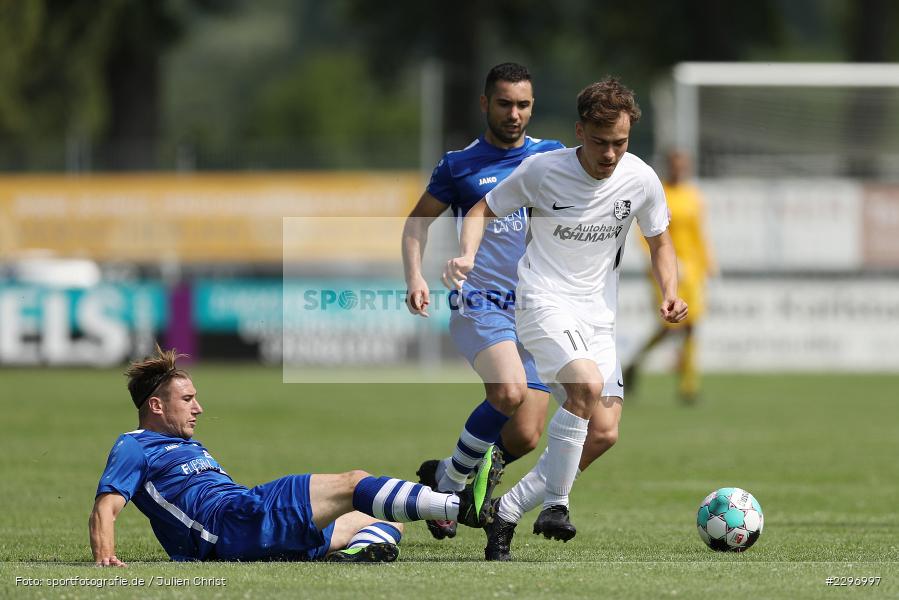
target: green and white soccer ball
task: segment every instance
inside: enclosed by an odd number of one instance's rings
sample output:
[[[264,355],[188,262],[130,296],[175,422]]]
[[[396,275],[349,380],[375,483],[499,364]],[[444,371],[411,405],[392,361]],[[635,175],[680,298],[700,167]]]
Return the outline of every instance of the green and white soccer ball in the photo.
[[[740,488],[729,487],[719,489],[709,494],[700,505],[697,517],[697,525],[700,538],[713,550],[741,552],[752,546],[761,535],[764,524],[764,516],[759,503],[750,493]]]

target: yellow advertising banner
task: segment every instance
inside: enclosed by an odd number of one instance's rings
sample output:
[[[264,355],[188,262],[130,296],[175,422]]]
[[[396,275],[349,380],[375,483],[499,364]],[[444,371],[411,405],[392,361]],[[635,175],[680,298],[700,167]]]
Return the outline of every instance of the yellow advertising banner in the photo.
[[[171,261],[202,263],[231,262],[282,262],[282,218],[287,217],[352,217],[355,222],[368,217],[405,217],[420,195],[424,185],[419,172],[336,172],[219,174],[35,175],[0,176],[0,255],[10,258],[35,250],[46,250],[60,256],[89,258],[99,261],[125,261],[143,263]],[[371,236],[363,257],[368,260],[399,260],[399,236]],[[321,260],[323,253],[313,252],[308,258]]]

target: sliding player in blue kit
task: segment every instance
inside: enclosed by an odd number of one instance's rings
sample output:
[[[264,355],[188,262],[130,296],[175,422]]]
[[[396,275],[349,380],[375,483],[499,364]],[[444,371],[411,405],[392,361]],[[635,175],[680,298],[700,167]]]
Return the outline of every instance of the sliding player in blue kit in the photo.
[[[425,519],[453,519],[473,527],[483,527],[489,519],[491,494],[502,473],[498,449],[488,450],[472,487],[454,494],[438,493],[423,485],[386,477],[374,477],[360,470],[328,475],[313,474],[291,475],[249,489],[234,482],[202,443],[193,438],[198,416],[204,412],[189,374],[175,366],[179,354],[157,348],[156,356],[131,365],[127,372],[129,392],[139,414],[139,429],[120,435],[111,450],[96,492],[95,504],[89,520],[90,541],[95,563],[101,566],[126,566],[116,555],[114,529],[116,517],[130,500],[150,521],[154,534],[172,560],[305,560],[326,559],[339,562],[390,562],[397,558],[403,522]]]
[[[461,491],[487,448],[494,444],[501,449],[506,464],[536,448],[543,430],[550,389],[539,379],[533,358],[519,343],[515,328],[514,302],[518,262],[524,252],[528,225],[528,212],[521,210],[493,223],[485,235],[473,269],[459,294],[451,294],[450,332],[455,344],[484,382],[486,399],[471,412],[450,457],[423,462],[418,472],[420,482],[440,491]],[[470,208],[513,171],[526,157],[564,147],[559,141],[534,139],[525,134],[534,103],[531,75],[524,66],[506,62],[489,71],[480,103],[487,120],[487,131],[463,150],[448,152],[437,164],[427,188],[407,219],[403,234],[403,254],[410,312],[427,317],[430,300],[429,288],[420,271],[430,224],[449,207],[459,224]],[[456,525],[450,520],[426,521],[434,538],[455,537]]]

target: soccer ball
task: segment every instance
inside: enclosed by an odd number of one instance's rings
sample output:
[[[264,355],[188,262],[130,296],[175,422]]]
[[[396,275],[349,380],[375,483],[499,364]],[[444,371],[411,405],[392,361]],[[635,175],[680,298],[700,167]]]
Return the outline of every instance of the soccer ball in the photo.
[[[714,550],[741,552],[752,546],[762,533],[764,522],[763,512],[757,500],[748,492],[740,488],[730,487],[718,489],[709,494],[700,505],[697,517],[698,534],[705,544]]]

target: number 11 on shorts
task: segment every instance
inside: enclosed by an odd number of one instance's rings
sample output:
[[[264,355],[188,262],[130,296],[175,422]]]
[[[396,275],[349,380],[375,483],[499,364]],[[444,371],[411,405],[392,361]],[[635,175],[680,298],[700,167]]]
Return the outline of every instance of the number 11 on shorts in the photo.
[[[564,332],[568,337],[572,345],[574,350],[577,351],[578,349],[577,345],[573,336],[570,330],[564,330]],[[580,340],[585,350],[589,350],[579,330],[574,330],[574,332]]]

